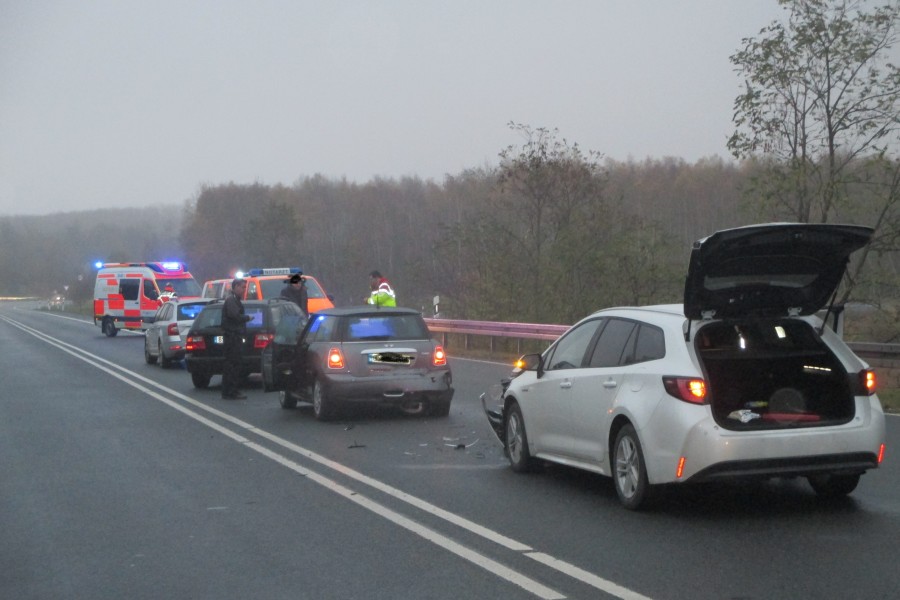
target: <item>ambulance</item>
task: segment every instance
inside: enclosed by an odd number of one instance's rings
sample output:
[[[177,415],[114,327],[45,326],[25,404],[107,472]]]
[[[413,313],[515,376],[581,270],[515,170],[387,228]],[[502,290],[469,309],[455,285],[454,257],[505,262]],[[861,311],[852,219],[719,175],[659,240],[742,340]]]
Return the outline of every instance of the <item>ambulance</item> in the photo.
[[[200,297],[201,288],[182,262],[146,262],[141,263],[103,263],[96,265],[98,269],[94,292],[94,322],[107,337],[114,337],[120,329],[144,331],[152,321],[161,303],[171,297],[183,298]]]

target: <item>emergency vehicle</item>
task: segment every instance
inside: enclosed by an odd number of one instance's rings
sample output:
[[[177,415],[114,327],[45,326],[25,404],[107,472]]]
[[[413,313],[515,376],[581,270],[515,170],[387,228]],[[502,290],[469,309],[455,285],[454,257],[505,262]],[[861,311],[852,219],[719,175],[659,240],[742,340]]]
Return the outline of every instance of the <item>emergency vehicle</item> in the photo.
[[[200,297],[201,288],[182,262],[143,262],[139,263],[99,263],[94,292],[94,324],[100,326],[103,333],[112,338],[121,329],[143,331],[151,323],[160,304],[173,295],[164,291],[170,285],[179,299]]]
[[[236,276],[245,280],[247,283],[242,300],[259,300],[279,297],[281,292],[285,285],[285,280],[295,274],[300,274],[305,283],[308,296],[308,307],[310,314],[326,308],[334,308],[333,295],[327,294],[318,281],[313,276],[302,274],[300,267],[279,267],[277,268],[254,268],[244,272],[237,271]],[[232,279],[222,279],[206,281],[203,288],[203,297],[224,298],[230,290]]]

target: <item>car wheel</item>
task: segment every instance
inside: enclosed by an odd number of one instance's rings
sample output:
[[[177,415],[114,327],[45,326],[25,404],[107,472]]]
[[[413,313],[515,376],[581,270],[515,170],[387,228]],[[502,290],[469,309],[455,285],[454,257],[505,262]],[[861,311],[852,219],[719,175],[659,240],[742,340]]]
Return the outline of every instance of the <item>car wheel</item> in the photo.
[[[534,466],[534,460],[530,454],[524,420],[519,405],[514,403],[510,406],[509,413],[506,419],[506,452],[513,470],[520,473],[532,470]]]
[[[145,339],[144,357],[147,364],[153,364],[157,362],[157,359],[150,353],[149,348],[149,341]]]
[[[282,389],[279,393],[279,401],[282,408],[287,410],[296,408],[298,402],[296,397],[292,394]]]
[[[807,478],[809,483],[818,496],[825,498],[833,498],[845,496],[854,491],[858,484],[861,476],[860,474],[844,475],[826,474],[810,476]]]
[[[118,331],[112,319],[108,318],[104,318],[102,322],[101,331],[108,337],[114,337],[117,335]]]
[[[619,430],[616,437],[613,454],[614,481],[617,494],[622,505],[631,510],[637,510],[649,504],[651,492],[641,445],[633,426],[627,424]]]
[[[163,350],[163,344],[161,339],[158,339],[158,361],[161,368],[168,368],[172,365],[172,360],[167,358],[166,357]]]
[[[211,379],[211,375],[205,373],[199,372],[192,372],[191,376],[193,384],[196,388],[203,389],[209,388],[208,387]]]
[[[328,396],[321,381],[316,379],[314,386],[312,403],[313,405],[313,412],[316,419],[322,421],[326,421],[330,419],[334,416],[334,409],[332,400]]]

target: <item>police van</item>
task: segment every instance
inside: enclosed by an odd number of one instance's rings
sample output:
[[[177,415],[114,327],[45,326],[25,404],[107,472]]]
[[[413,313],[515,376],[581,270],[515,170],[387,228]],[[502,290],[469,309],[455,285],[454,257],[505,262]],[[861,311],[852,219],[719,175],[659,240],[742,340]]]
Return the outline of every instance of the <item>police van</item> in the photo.
[[[144,262],[140,263],[99,263],[95,284],[93,308],[94,322],[106,336],[114,337],[120,329],[143,331],[153,320],[156,312],[161,303],[171,297],[187,298],[200,296],[201,288],[182,262]]]

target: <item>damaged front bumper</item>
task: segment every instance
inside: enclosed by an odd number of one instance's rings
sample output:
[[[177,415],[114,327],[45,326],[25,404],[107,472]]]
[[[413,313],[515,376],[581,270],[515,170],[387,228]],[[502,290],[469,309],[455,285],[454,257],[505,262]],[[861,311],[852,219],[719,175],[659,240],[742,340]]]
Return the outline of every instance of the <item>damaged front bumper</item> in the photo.
[[[494,433],[499,441],[505,445],[504,400],[504,395],[508,382],[504,384],[496,384],[491,386],[487,392],[483,393],[480,397],[484,412]]]

